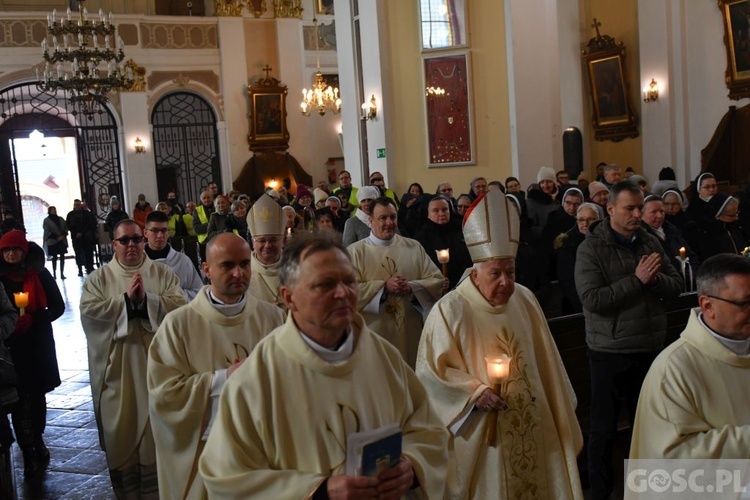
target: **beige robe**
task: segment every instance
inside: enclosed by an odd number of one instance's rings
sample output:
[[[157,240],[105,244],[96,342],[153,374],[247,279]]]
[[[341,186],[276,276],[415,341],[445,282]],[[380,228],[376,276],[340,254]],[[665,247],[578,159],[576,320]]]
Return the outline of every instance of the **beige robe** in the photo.
[[[249,291],[253,296],[262,301],[283,307],[283,302],[279,294],[280,282],[278,272],[278,263],[267,266],[261,263],[253,252],[251,263],[251,275]]]
[[[353,324],[354,352],[348,360],[338,364],[328,364],[303,339],[290,315],[285,325],[261,341],[244,364],[229,379],[221,396],[218,415],[200,460],[200,471],[211,498],[308,499],[328,476],[343,474],[346,456],[346,440],[350,433],[378,428],[388,424],[399,424],[403,433],[403,452],[413,464],[416,476],[430,499],[442,499],[445,475],[447,434],[435,415],[417,378],[391,345],[367,329],[361,317],[357,316]]]
[[[420,344],[416,371],[444,425],[453,431],[449,446],[448,498],[504,499],[525,498],[558,500],[583,497],[576,460],[582,448],[582,435],[575,414],[576,398],[538,302],[528,289],[517,283],[508,304],[494,307],[481,294],[471,279],[467,279],[438,302],[427,319]],[[486,435],[491,413],[474,410],[475,402],[482,392],[493,385],[487,373],[485,357],[493,357],[503,353],[512,357],[509,378],[500,389],[509,409],[497,413],[496,448],[486,445]]]
[[[184,304],[185,297],[176,274],[166,265],[145,258],[139,266],[129,267],[121,265],[115,256],[107,265],[95,271],[84,283],[80,305],[81,323],[87,339],[90,376],[94,407],[102,449],[106,452],[110,471],[122,469],[137,451],[142,465],[155,465],[154,446],[150,431],[146,377],[147,351],[155,332],[166,314]],[[124,296],[136,271],[141,274],[146,292],[149,321],[138,318],[128,322]]]
[[[207,295],[208,286],[203,288],[189,305],[167,315],[156,334],[149,350],[148,377],[150,409],[153,433],[156,442],[159,488],[161,498],[205,498],[205,488],[197,471],[198,461],[205,442],[202,438],[211,414],[212,392],[222,390],[215,384],[225,376],[225,371],[236,359],[244,360],[262,338],[284,322],[284,313],[278,308],[247,295],[245,307],[239,315],[228,317],[212,306]]]
[[[359,288],[358,308],[370,329],[390,341],[400,352],[409,365],[414,367],[423,321],[432,306],[440,298],[442,291],[443,277],[440,271],[426,254],[422,246],[415,240],[395,235],[390,246],[380,247],[369,244],[367,239],[358,241],[347,247],[360,283]],[[377,299],[383,293],[386,281],[396,275],[402,275],[408,280],[413,293],[408,296],[387,295],[386,301],[378,304]],[[414,299],[418,300],[421,311],[412,303]]]
[[[680,338],[665,349],[654,361],[646,377],[641,390],[635,420],[630,452],[630,459],[747,459],[750,455],[750,356],[736,355],[715,338],[698,319],[699,308],[691,312],[688,323]]]

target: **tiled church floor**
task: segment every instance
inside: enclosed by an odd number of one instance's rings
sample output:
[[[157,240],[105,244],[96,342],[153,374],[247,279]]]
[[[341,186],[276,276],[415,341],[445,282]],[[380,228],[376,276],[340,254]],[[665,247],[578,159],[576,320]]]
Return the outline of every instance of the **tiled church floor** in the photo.
[[[66,304],[66,312],[53,326],[62,385],[47,396],[47,425],[44,438],[51,454],[49,465],[45,468],[41,466],[34,478],[24,480],[22,455],[16,443],[13,448],[18,499],[106,499],[113,498],[104,452],[99,447],[88,374],[88,364],[85,338],[80,324],[79,309],[80,295],[84,278],[78,277],[74,262],[67,261],[66,280],[56,280]]]

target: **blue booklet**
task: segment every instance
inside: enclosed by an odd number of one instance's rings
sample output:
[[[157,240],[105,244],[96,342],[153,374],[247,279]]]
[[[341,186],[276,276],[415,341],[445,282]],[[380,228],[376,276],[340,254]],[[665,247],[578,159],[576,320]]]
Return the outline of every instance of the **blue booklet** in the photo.
[[[355,433],[348,436],[347,441],[347,456],[345,474],[351,476],[376,476],[381,472],[395,465],[400,460],[402,449],[402,433],[400,427],[396,424],[391,424],[373,430]]]

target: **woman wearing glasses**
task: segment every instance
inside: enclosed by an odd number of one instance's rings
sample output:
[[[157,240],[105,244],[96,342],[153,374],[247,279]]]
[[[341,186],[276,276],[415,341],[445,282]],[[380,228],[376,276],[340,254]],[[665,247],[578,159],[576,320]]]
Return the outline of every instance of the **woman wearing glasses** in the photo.
[[[562,309],[562,315],[574,314],[582,312],[582,306],[575,286],[574,275],[577,251],[578,247],[585,237],[590,225],[599,220],[599,210],[595,204],[588,202],[582,204],[577,208],[574,227],[557,237],[552,246],[557,252],[557,277],[561,285],[563,294]]]
[[[26,292],[28,304],[21,311],[18,305],[19,315],[13,334],[5,340],[11,352],[18,378],[17,388],[19,400],[11,412],[15,436],[23,453],[25,478],[33,476],[37,469],[37,461],[46,461],[51,456],[43,440],[46,420],[46,403],[45,394],[61,384],[51,323],[64,314],[65,304],[54,279],[44,266],[45,258],[43,250],[36,244],[28,241],[22,231],[13,230],[0,237],[0,280],[11,303],[15,304],[14,293]]]

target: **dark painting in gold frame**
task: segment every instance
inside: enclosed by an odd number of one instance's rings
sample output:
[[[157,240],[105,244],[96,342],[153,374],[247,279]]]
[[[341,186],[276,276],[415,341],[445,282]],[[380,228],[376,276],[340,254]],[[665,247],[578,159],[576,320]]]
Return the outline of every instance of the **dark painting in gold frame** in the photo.
[[[275,78],[261,78],[253,85],[248,87],[250,127],[250,132],[248,139],[251,151],[268,150],[288,150],[289,134],[286,121],[287,115],[286,105],[287,87]]]
[[[724,33],[724,40],[727,56],[727,68],[725,74],[725,82],[729,91],[728,98],[736,100],[750,96],[750,31],[748,27],[748,19],[750,19],[750,0],[717,0],[723,16]]]

